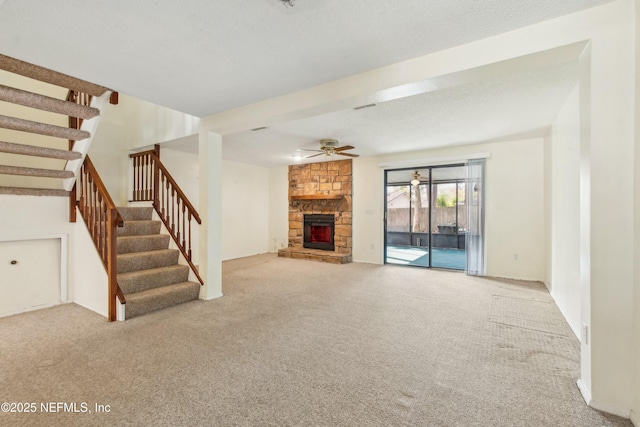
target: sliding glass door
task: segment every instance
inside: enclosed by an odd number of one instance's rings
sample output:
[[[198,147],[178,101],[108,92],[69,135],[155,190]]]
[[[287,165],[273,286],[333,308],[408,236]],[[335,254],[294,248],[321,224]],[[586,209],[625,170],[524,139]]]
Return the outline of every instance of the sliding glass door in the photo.
[[[385,171],[386,198],[385,215],[385,263],[407,265],[421,267],[436,267],[461,270],[465,269],[467,260],[465,248],[467,221],[466,196],[468,189],[466,165],[450,165]]]
[[[389,183],[386,187],[387,195],[386,202],[386,227],[385,262],[389,263],[427,267],[430,267],[429,246],[429,209],[430,197],[428,181],[428,171],[426,171],[426,178],[415,185],[404,183]]]

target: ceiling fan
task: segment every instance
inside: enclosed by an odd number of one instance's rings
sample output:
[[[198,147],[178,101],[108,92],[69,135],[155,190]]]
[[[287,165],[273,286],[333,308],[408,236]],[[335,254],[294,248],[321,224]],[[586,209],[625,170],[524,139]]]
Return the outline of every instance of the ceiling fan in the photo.
[[[416,170],[412,175],[412,179],[410,182],[412,186],[416,186],[420,184],[422,180],[423,181],[428,181],[428,178],[424,177],[421,176],[418,170]]]
[[[322,139],[320,142],[320,150],[310,149],[302,149],[302,151],[315,151],[320,153],[305,157],[310,158],[322,155],[323,154],[330,156],[334,154],[351,157],[357,157],[360,155],[348,153],[345,153],[342,151],[354,149],[355,147],[349,145],[343,146],[339,146],[339,142],[334,139]]]

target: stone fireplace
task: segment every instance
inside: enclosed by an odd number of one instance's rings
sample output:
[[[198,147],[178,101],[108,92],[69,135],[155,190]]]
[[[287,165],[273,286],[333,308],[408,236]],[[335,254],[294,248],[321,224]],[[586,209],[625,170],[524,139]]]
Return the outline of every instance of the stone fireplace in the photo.
[[[289,239],[288,248],[279,250],[279,256],[297,258],[311,259],[335,263],[344,263],[351,262],[352,239],[352,159],[289,166]],[[333,217],[333,226],[326,227],[331,221]]]

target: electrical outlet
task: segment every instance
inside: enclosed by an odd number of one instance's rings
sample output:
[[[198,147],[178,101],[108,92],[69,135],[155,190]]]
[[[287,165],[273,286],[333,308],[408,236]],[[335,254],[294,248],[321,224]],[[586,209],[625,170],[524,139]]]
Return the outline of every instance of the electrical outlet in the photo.
[[[517,261],[518,259],[518,254],[514,254],[514,260]]]
[[[375,245],[372,243],[371,242],[370,249],[373,250],[375,249]]]

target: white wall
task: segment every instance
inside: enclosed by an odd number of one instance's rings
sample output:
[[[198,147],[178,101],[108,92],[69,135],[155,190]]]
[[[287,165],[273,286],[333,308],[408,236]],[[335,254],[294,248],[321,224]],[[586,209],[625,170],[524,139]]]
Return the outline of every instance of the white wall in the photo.
[[[268,252],[269,226],[269,170],[263,167],[223,160],[222,193],[222,259],[225,260],[264,253]]]
[[[160,155],[161,161],[178,184],[194,207],[198,210],[199,202],[199,195],[198,191],[199,181],[199,161],[198,154],[178,150],[163,148],[161,144]]]
[[[275,188],[272,184],[272,171],[262,167],[224,160],[222,173],[223,187],[222,213],[223,217],[222,234],[223,238],[222,251],[223,260],[248,256],[267,252],[271,249],[269,245],[271,228],[269,221],[277,215],[270,215],[273,210],[271,190]],[[199,210],[199,155],[189,152],[165,148],[161,147],[161,160],[195,208]],[[278,246],[284,240],[285,246],[288,229],[287,216],[288,209],[287,200],[287,169],[284,167],[285,180],[281,189],[275,190],[273,194],[284,193],[284,205],[279,203],[280,207],[275,207],[279,218],[284,218],[284,238],[281,232],[276,233]],[[198,233],[192,233],[194,256],[194,262],[198,263]]]
[[[160,148],[160,157],[162,162],[200,216],[199,202],[199,159],[198,154],[172,149]],[[195,220],[192,220],[191,227],[192,227],[191,238],[192,262],[197,266],[199,265],[200,255],[200,235],[199,231],[200,227]],[[177,249],[172,239],[170,242],[172,248]],[[164,228],[160,231],[165,232]]]
[[[549,271],[545,278],[545,282],[551,294],[576,336],[580,338],[581,309],[580,302],[580,170],[580,117],[579,90],[577,86],[572,92],[554,121],[548,137],[548,145],[545,145],[545,177],[551,178],[545,205],[549,226],[545,233],[545,239],[548,245],[548,255],[547,260]]]
[[[90,149],[89,154],[116,205],[125,206],[130,198],[129,191],[129,151],[143,147],[151,147],[156,144],[192,135],[198,132],[199,118],[131,97],[120,93],[118,105],[108,105],[101,115],[101,121]]]
[[[384,175],[379,163],[424,160],[424,165],[429,165],[431,159],[453,156],[463,159],[465,154],[488,152],[492,155],[486,162],[486,273],[491,276],[533,280],[544,279],[543,206],[543,139],[531,139],[406,153],[368,158],[354,159],[354,179],[353,214],[354,240],[353,258],[356,262],[383,263],[383,245]]]
[[[72,272],[74,276],[74,302],[103,316],[108,318],[108,279],[106,270],[95,247],[95,245],[83,220],[78,211],[78,220],[74,227],[74,233],[73,237],[74,245],[74,258]]]

